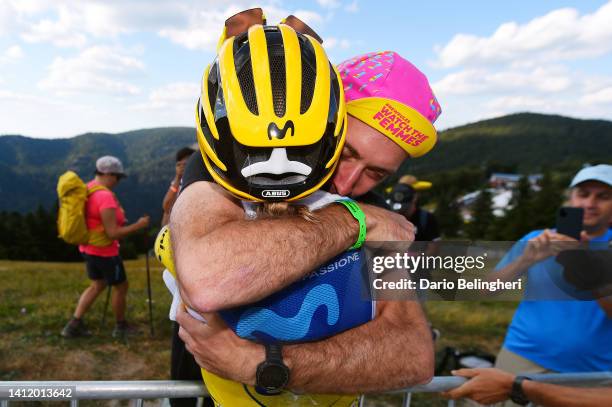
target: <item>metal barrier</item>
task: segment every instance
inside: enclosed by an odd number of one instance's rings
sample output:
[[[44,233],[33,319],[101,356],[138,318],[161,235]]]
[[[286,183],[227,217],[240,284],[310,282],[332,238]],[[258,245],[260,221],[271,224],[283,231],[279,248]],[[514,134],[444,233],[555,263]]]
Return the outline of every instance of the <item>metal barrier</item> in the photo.
[[[78,407],[79,400],[126,399],[135,400],[135,407],[143,407],[143,399],[180,398],[199,398],[208,394],[202,382],[196,381],[5,381],[0,383],[0,407],[9,407],[9,401],[32,401],[51,400],[47,397],[15,397],[9,398],[7,388],[20,389],[72,389],[70,398],[52,398],[56,400],[63,400],[70,401],[70,407]],[[612,372],[596,372],[592,373],[562,374],[527,374],[533,380],[556,384],[586,386],[612,386]],[[412,393],[433,393],[450,390],[463,384],[467,379],[458,377],[444,376],[435,378],[427,384],[389,392],[386,394],[404,394],[403,406],[409,406]],[[447,405],[454,406],[452,399]]]

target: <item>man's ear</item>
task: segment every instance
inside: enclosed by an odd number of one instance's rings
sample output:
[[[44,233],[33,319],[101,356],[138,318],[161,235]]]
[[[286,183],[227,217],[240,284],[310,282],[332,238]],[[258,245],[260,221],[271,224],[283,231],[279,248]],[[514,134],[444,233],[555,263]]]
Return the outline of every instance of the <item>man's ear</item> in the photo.
[[[297,32],[308,35],[312,37],[322,44],[323,42],[322,38],[310,27],[305,23],[301,20],[293,15],[288,16],[280,22],[289,26]]]

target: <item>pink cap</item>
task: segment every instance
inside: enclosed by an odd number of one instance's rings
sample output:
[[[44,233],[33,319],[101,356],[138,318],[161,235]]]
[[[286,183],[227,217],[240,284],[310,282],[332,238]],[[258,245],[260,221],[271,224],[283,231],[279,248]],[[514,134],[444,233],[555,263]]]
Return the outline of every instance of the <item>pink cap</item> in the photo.
[[[348,102],[364,98],[375,97],[393,99],[418,111],[433,124],[441,113],[441,108],[430,87],[428,80],[425,75],[412,64],[394,51],[383,51],[364,54],[340,63],[338,67],[344,86],[345,97]]]
[[[364,54],[343,62],[337,66],[343,83],[348,113],[364,122],[392,139],[414,157],[427,153],[436,144],[437,136],[433,124],[441,113],[441,107],[432,91],[425,75],[409,62],[393,51],[385,51]]]

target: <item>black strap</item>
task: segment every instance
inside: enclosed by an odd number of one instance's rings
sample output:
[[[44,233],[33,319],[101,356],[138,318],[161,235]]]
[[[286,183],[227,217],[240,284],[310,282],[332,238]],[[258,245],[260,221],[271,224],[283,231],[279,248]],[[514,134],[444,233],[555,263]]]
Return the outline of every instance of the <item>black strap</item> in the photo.
[[[281,345],[277,343],[272,343],[270,344],[266,344],[265,346],[266,356],[266,360],[269,361],[278,362],[282,363],[282,345]]]

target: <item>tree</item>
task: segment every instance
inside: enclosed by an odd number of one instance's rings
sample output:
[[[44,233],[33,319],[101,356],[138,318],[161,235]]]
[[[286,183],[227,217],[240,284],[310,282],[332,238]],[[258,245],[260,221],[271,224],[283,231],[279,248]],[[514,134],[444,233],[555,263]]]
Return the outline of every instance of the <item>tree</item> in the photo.
[[[532,193],[531,186],[527,177],[523,176],[519,181],[518,185],[513,194],[512,203],[512,208],[506,214],[500,227],[502,233],[501,240],[516,240],[523,236],[530,231],[533,230],[534,222],[532,204]]]
[[[456,237],[463,223],[463,221],[460,215],[459,210],[455,202],[455,197],[448,193],[440,194],[435,213],[436,219],[437,219],[441,234],[446,237]]]
[[[492,197],[490,192],[486,187],[481,190],[472,207],[472,216],[470,222],[466,225],[465,230],[467,237],[473,240],[486,238],[495,218],[492,209]]]
[[[563,200],[562,193],[563,189],[559,184],[555,182],[550,173],[548,171],[544,173],[540,183],[540,190],[534,195],[531,209],[534,229],[547,228],[554,224],[556,212],[561,205]]]

